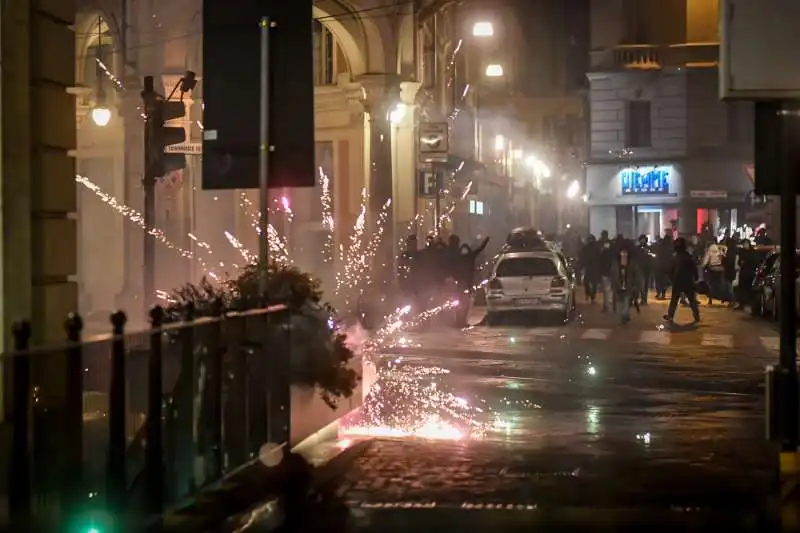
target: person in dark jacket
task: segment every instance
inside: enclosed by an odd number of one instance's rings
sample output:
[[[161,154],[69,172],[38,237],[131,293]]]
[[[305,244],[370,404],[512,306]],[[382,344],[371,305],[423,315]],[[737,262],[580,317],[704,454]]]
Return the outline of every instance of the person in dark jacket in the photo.
[[[489,241],[489,237],[485,237],[474,249],[467,244],[462,244],[459,248],[459,253],[452,273],[459,290],[459,308],[456,314],[458,325],[466,325],[470,304],[474,290],[476,265],[478,257],[485,249]]]
[[[600,251],[598,263],[601,283],[601,289],[603,297],[601,312],[607,312],[613,310],[614,306],[611,274],[612,264],[615,256],[613,244],[608,235],[607,231],[603,230],[599,241]]]
[[[667,314],[664,315],[664,319],[671,322],[674,317],[681,295],[685,296],[692,311],[695,323],[700,322],[700,315],[695,292],[695,286],[698,276],[697,268],[694,260],[687,250],[687,244],[685,238],[678,238],[675,242],[675,255],[673,261],[671,280],[672,286],[672,292]]]
[[[728,306],[733,307],[736,300],[734,292],[733,285],[737,275],[737,271],[739,244],[735,238],[728,236],[725,241],[725,255],[723,259],[724,292],[727,299]]]
[[[743,309],[750,304],[753,284],[755,280],[755,271],[761,259],[760,255],[753,250],[750,240],[742,239],[738,255],[738,284],[736,288],[736,309]]]
[[[630,309],[635,303],[641,289],[641,272],[636,257],[635,246],[632,242],[618,241],[618,250],[613,259],[611,270],[611,278],[616,307],[620,314],[622,324],[627,324],[630,320]]]
[[[601,252],[600,246],[594,235],[590,234],[585,245],[581,253],[580,261],[583,268],[584,278],[583,282],[585,291],[586,298],[593,304],[596,298],[598,288],[601,282],[600,256]]]
[[[655,273],[656,295],[656,300],[662,300],[666,298],[666,292],[669,286],[669,281],[671,273],[674,249],[672,234],[665,234],[664,238],[659,241],[656,246],[655,256]]]
[[[648,294],[653,273],[654,258],[649,244],[647,235],[639,235],[638,246],[636,253],[635,262],[638,266],[640,278],[639,282],[638,299],[641,304],[647,305],[648,301]]]

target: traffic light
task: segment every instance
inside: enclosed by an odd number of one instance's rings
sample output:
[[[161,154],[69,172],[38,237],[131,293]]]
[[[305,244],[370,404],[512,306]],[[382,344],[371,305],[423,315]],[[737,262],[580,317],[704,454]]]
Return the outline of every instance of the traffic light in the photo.
[[[166,100],[163,96],[154,90],[152,77],[148,76],[145,80],[142,96],[145,106],[145,115],[146,119],[145,132],[146,176],[153,179],[162,177],[169,172],[186,168],[186,156],[182,153],[174,153],[169,151],[171,146],[183,143],[186,139],[185,128],[178,126],[168,126],[164,123],[185,116],[185,107],[183,102]]]
[[[161,99],[158,103],[154,122],[153,139],[155,149],[154,158],[154,176],[161,177],[170,172],[186,168],[186,156],[182,153],[169,153],[169,147],[183,143],[186,139],[185,129],[181,126],[166,126],[165,123],[171,120],[183,117],[185,113],[184,103],[180,101],[169,101]]]

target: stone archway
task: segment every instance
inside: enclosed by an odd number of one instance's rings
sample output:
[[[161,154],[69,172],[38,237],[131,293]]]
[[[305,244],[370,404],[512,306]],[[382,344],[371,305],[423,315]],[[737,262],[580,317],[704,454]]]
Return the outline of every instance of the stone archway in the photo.
[[[358,21],[358,17],[345,12],[340,18],[336,16],[344,11],[339,5],[331,0],[323,0],[315,3],[312,9],[313,17],[330,30],[340,47],[347,61],[350,73],[354,78],[368,71],[368,56],[365,36]]]
[[[76,45],[76,84],[82,85],[86,77],[85,60],[91,48],[98,43],[98,33],[102,35],[103,42],[107,42],[114,46],[119,42],[119,32],[114,18],[99,10],[81,13],[77,16],[75,25]],[[121,66],[118,58],[119,54],[115,52],[112,57],[111,64],[107,65],[112,72],[117,72]]]

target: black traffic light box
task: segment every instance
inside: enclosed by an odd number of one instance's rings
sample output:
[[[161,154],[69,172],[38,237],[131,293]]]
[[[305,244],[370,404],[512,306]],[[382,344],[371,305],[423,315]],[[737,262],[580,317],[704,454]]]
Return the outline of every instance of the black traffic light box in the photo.
[[[185,104],[180,101],[168,101],[153,89],[153,77],[146,77],[144,90],[142,96],[145,106],[146,115],[145,140],[147,172],[147,176],[153,178],[160,178],[172,171],[179,170],[186,167],[186,156],[182,153],[168,153],[169,147],[184,142],[186,138],[185,129],[181,127],[168,126],[164,123],[185,116]]]
[[[273,188],[294,187],[309,187],[315,185],[314,98],[312,36],[312,0],[240,0],[232,10],[230,0],[204,0],[203,25],[203,79],[204,125],[202,185],[204,189],[238,189],[259,188],[260,107],[261,103],[261,19],[266,16],[275,25],[269,28],[269,143],[273,148],[269,154],[269,186]]]
[[[186,133],[183,127],[166,126],[165,122],[185,116],[185,107],[183,102],[161,100],[157,108],[154,135],[154,141],[156,149],[156,168],[158,172],[156,176],[161,177],[170,172],[186,168],[186,156],[182,153],[173,153],[167,152],[170,146],[183,143],[186,139]]]

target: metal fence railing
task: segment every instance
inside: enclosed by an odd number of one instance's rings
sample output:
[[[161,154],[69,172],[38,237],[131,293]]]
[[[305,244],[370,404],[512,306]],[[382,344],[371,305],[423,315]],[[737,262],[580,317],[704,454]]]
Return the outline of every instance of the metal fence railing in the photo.
[[[15,350],[0,357],[6,409],[5,427],[11,441],[6,495],[9,503],[9,517],[14,531],[37,531],[98,515],[129,521],[158,515],[256,457],[264,442],[288,442],[290,325],[289,312],[284,305],[244,312],[219,314],[210,318],[195,318],[193,308],[187,308],[182,322],[165,323],[165,312],[157,306],[150,314],[152,329],[131,333],[125,332],[126,316],[121,311],[111,316],[112,334],[86,339],[82,338],[82,318],[73,314],[67,319],[67,342],[61,346],[31,347],[31,324],[19,321],[14,328]]]

